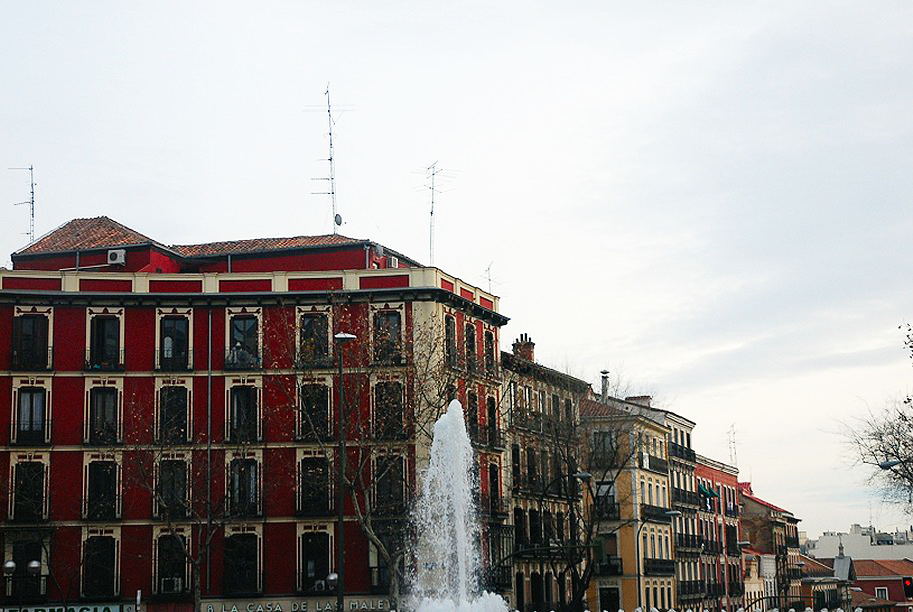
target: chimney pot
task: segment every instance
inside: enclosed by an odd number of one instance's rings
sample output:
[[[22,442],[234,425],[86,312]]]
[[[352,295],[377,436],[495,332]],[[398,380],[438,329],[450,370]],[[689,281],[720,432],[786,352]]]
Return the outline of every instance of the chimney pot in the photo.
[[[523,333],[513,343],[512,348],[514,355],[523,359],[533,362],[535,361],[534,352],[535,344],[527,333]]]

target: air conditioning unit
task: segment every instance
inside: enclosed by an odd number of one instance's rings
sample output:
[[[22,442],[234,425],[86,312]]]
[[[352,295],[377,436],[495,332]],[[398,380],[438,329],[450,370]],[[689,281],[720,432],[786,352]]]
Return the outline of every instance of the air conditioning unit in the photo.
[[[160,593],[165,594],[176,594],[182,592],[183,583],[183,579],[179,577],[168,577],[161,579],[161,584]]]
[[[110,265],[126,265],[126,253],[125,249],[112,249],[107,252],[107,263]]]
[[[394,256],[389,256],[387,260],[387,268],[398,268],[399,266],[399,262],[398,257]]]

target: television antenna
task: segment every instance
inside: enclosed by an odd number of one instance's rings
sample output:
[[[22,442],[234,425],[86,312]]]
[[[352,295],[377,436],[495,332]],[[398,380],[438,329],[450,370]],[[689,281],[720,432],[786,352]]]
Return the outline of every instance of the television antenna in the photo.
[[[14,203],[15,206],[24,205],[29,205],[30,218],[29,225],[29,230],[27,234],[29,237],[29,244],[33,243],[35,239],[35,193],[34,168],[31,164],[27,167],[12,167],[8,170],[28,170],[30,177],[30,196],[29,200]]]
[[[492,282],[491,269],[493,264],[493,260],[488,265],[485,270],[486,276],[488,283],[488,292],[491,293],[492,291]]]
[[[332,233],[337,234],[338,227],[342,225],[342,219],[341,215],[337,213],[337,207],[335,181],[335,163],[333,133],[334,121],[332,113],[332,108],[329,83],[327,83],[327,87],[325,92],[328,123],[328,156],[324,161],[328,161],[328,176],[324,177],[312,178],[312,180],[327,181],[328,187],[328,191],[324,192],[311,192],[315,195],[330,195],[332,213]]]
[[[728,433],[729,456],[731,465],[738,468],[737,453],[736,430],[735,423],[732,423],[727,433]]]
[[[429,189],[430,193],[430,207],[429,230],[429,264],[433,266],[434,262],[434,213],[436,186],[435,188],[436,177],[439,172],[437,166],[438,162],[436,161],[426,168],[430,181]]]

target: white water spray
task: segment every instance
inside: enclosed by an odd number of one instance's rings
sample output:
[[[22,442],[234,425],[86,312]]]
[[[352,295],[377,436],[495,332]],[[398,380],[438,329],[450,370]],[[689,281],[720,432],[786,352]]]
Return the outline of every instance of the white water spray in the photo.
[[[420,612],[506,612],[508,608],[501,596],[482,591],[479,585],[480,565],[480,542],[479,519],[474,501],[478,470],[465,424],[462,405],[454,399],[443,416],[435,423],[429,464],[414,515],[417,536],[416,555],[416,573],[413,585],[414,606]]]

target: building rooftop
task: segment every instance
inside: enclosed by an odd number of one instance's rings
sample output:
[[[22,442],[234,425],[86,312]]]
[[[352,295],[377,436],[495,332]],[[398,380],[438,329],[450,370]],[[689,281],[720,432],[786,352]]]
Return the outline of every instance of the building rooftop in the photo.
[[[888,576],[908,576],[913,575],[913,561],[908,559],[896,560],[873,560],[855,559],[854,564],[857,577]]]
[[[13,255],[27,255],[64,252],[144,244],[160,244],[150,238],[105,216],[90,218],[80,218],[71,220],[39,238],[33,243],[18,251]]]

